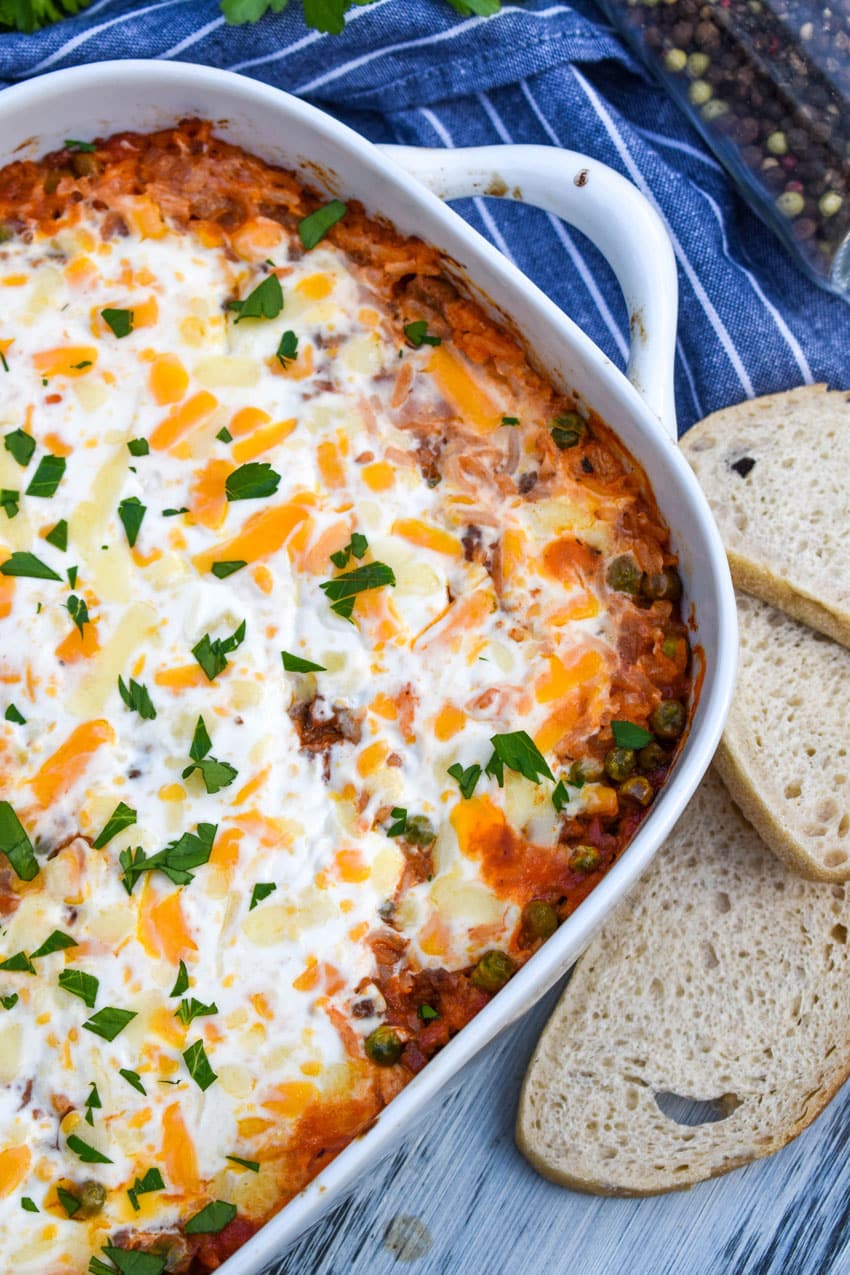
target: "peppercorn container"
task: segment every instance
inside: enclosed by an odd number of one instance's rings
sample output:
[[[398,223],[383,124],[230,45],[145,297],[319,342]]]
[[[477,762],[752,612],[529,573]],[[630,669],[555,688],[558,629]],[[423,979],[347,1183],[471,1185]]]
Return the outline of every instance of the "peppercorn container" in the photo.
[[[647,65],[655,71],[741,189],[748,202],[779,237],[808,276],[831,291],[850,296],[850,0],[705,0],[598,0],[602,8]]]

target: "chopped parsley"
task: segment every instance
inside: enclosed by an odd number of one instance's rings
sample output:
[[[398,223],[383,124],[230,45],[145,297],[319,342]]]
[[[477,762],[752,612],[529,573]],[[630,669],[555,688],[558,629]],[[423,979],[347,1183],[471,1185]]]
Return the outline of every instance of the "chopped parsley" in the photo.
[[[148,1253],[136,1250],[127,1250],[108,1244],[101,1249],[113,1265],[108,1265],[95,1256],[90,1259],[88,1270],[89,1275],[163,1275],[166,1264],[166,1258],[153,1253]]]
[[[118,803],[101,832],[92,844],[94,849],[103,849],[113,837],[126,828],[135,824],[137,817],[137,812],[122,801]]]
[[[9,373],[10,370],[9,365],[4,352],[0,349],[0,363],[5,373]]]
[[[57,1197],[69,1218],[74,1216],[81,1206],[81,1202],[79,1198],[59,1185],[57,1188]]]
[[[226,656],[238,648],[244,640],[246,632],[246,622],[243,620],[231,636],[225,639],[211,639],[208,633],[192,648],[192,653],[210,682],[229,665]]]
[[[85,1120],[90,1126],[94,1126],[94,1118],[93,1111],[102,1109],[102,1103],[95,1082],[91,1082],[91,1090],[85,1102],[86,1114]]]
[[[67,551],[68,535],[68,525],[67,520],[62,519],[44,536],[46,542],[63,552]]]
[[[402,836],[407,830],[407,822],[408,812],[406,808],[398,807],[394,807],[391,811],[391,818],[395,821],[387,830],[387,836],[390,837]]]
[[[172,997],[181,996],[189,987],[189,977],[187,968],[185,962],[181,959],[179,963],[178,972],[174,985],[169,995]]]
[[[123,678],[119,675],[118,682],[118,687],[121,698],[127,707],[132,711],[138,712],[143,719],[152,720],[156,718],[157,714],[147,689],[131,677],[128,685],[124,683]]]
[[[570,798],[566,785],[562,778],[557,784],[551,795],[551,799],[556,812],[560,814],[569,802]]]
[[[519,418],[516,417],[503,415],[501,419],[501,424],[504,426],[518,426],[520,422]]]
[[[68,599],[66,607],[82,638],[85,624],[90,623],[90,619],[86,602],[81,598],[72,594]]]
[[[91,360],[84,360],[76,364],[71,365],[72,370],[83,370],[94,365]]]
[[[439,1013],[431,1006],[426,1003],[419,1006],[417,1014],[421,1021],[426,1022],[434,1021],[440,1017]]]
[[[232,560],[230,561],[223,561],[213,562],[211,566],[212,574],[219,579],[223,579],[237,572],[246,566],[247,562],[243,560]]]
[[[198,823],[196,833],[186,833],[152,856],[147,856],[140,846],[122,851],[119,856],[119,863],[123,870],[122,881],[127,892],[131,894],[138,879],[143,872],[158,870],[164,873],[174,884],[181,885],[188,884],[194,879],[191,870],[203,865],[209,861],[217,829],[217,825]]]
[[[92,143],[75,139],[65,139],[64,144],[66,148],[75,150],[84,153],[92,153],[96,151],[96,146]]]
[[[244,1159],[235,1155],[227,1155],[226,1159],[238,1165],[255,1173],[259,1173],[260,1167],[259,1162],[251,1160]]]
[[[35,439],[19,428],[3,436],[5,448],[19,465],[24,468],[29,464],[36,447]]]
[[[306,673],[312,672],[327,671],[324,666],[302,658],[286,651],[281,651],[281,655],[284,671]]]
[[[294,331],[290,330],[286,330],[282,335],[276,353],[276,355],[279,361],[284,368],[288,367],[289,363],[297,358],[298,350],[298,338]]]
[[[491,736],[491,741],[494,751],[485,769],[485,773],[497,779],[500,788],[504,786],[504,766],[537,783],[541,776],[554,781],[554,777],[545,759],[528,734],[524,730]]]
[[[32,843],[9,802],[0,799],[0,851],[6,856],[19,879],[29,881],[39,873],[39,865],[34,853]]]
[[[69,585],[73,590],[76,586],[78,573],[78,568],[75,564],[67,569],[67,577]]]
[[[216,433],[216,438],[226,444],[232,442],[233,436],[226,426]]]
[[[441,338],[428,333],[428,325],[426,320],[422,319],[411,322],[404,327],[404,333],[411,345],[418,348],[424,345],[433,346],[439,346],[442,342]]]
[[[274,494],[277,490],[282,477],[266,462],[249,462],[239,467],[228,476],[225,482],[225,494],[228,501],[233,502],[241,500],[262,498]]]
[[[349,563],[352,556],[359,560],[363,558],[368,548],[368,539],[361,533],[354,532],[347,545],[343,549],[329,555],[331,562],[340,570],[344,569]]]
[[[314,248],[326,235],[333,225],[342,219],[347,212],[347,205],[338,199],[334,199],[299,221],[298,226],[298,231],[303,247],[307,250]]]
[[[0,491],[0,505],[8,518],[13,519],[19,512],[20,490],[2,488]]]
[[[19,711],[14,704],[10,704],[7,708],[4,715],[5,720],[21,725],[26,724],[26,720]]]
[[[137,1016],[136,1012],[108,1006],[102,1008],[93,1015],[83,1024],[83,1028],[110,1042],[114,1040],[127,1025]]]
[[[57,983],[66,991],[82,1000],[89,1010],[94,1008],[99,987],[99,981],[95,976],[74,968],[68,967],[60,972]]]
[[[220,761],[209,755],[212,744],[202,716],[198,716],[189,753],[192,763],[182,771],[182,778],[187,779],[196,771],[200,772],[207,794],[215,794],[232,783],[238,775],[237,770],[229,763]]]
[[[67,1139],[67,1146],[85,1163],[111,1164],[113,1161],[95,1148],[73,1133]]]
[[[101,311],[101,317],[117,338],[124,338],[132,332],[134,324],[134,311],[126,309],[107,308]]]
[[[9,558],[0,565],[0,574],[8,576],[53,580],[60,581],[61,576],[31,553],[23,551],[14,551]]]
[[[124,527],[130,548],[135,547],[141,525],[147,511],[147,507],[136,496],[123,499],[118,505],[118,515]]]
[[[182,1055],[191,1077],[202,1091],[206,1091],[215,1081],[217,1077],[210,1064],[202,1041],[198,1039],[184,1051]],[[185,1229],[189,1233],[190,1222]]]
[[[184,1230],[186,1235],[219,1233],[237,1216],[237,1209],[235,1205],[221,1200],[216,1200],[208,1204],[199,1212],[191,1217],[185,1225]]]
[[[0,1005],[7,1010],[11,1010],[18,1001],[19,997],[17,993],[14,993],[0,997]]]
[[[219,1012],[215,1003],[207,1005],[193,997],[189,999],[182,999],[174,1015],[187,1027],[196,1017],[215,1015]]]
[[[39,1210],[32,1199],[29,1197],[24,1196],[21,1200],[21,1206],[25,1211],[37,1213]]]
[[[351,621],[356,595],[362,592],[389,585],[394,586],[396,582],[393,570],[386,564],[379,562],[363,564],[329,581],[321,582],[319,586],[325,593],[331,604],[331,610],[342,617]]]
[[[253,910],[262,901],[277,889],[276,883],[256,883],[253,888],[248,911]]]
[[[169,508],[162,511],[162,517],[174,517],[189,512],[188,507],[183,507],[179,508]]]
[[[275,319],[284,308],[283,292],[277,274],[270,274],[242,300],[229,301],[227,308],[236,312],[238,316],[235,321],[237,324],[246,318],[267,319]]]
[[[456,780],[461,793],[464,799],[471,799],[482,773],[482,766],[476,763],[464,769],[458,761],[448,768],[447,773]]]
[[[36,951],[31,953],[31,959],[37,959],[54,953],[61,950],[65,950],[79,945],[75,939],[61,931],[54,930]]]
[[[138,1196],[156,1191],[163,1190],[165,1186],[160,1170],[153,1166],[144,1174],[142,1178],[136,1177],[132,1187],[128,1189],[127,1193],[134,1211],[139,1212]]]
[[[138,1073],[130,1069],[121,1068],[119,1073],[135,1090],[146,1096],[146,1091]]]
[[[135,457],[141,457],[149,454],[150,448],[147,439],[139,437],[128,441],[127,446],[131,455]]]
[[[616,720],[611,722],[611,727],[615,745],[620,748],[633,749],[640,749],[653,741],[654,737],[652,733],[636,724],[626,720]]]
[[[34,975],[36,972],[35,968],[26,952],[20,951],[0,963],[0,970],[12,972],[20,972]]]
[[[48,498],[54,495],[64,475],[67,463],[65,458],[53,455],[45,455],[41,459],[33,476],[25,491],[27,495],[37,497]]]

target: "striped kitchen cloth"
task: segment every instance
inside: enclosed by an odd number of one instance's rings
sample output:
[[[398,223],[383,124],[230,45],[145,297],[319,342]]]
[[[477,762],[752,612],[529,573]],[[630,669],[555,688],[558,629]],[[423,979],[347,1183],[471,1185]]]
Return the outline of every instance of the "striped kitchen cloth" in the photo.
[[[330,36],[306,29],[297,4],[250,27],[228,27],[215,0],[96,0],[85,12],[32,35],[0,34],[0,83],[4,86],[63,67],[110,58],[148,57],[188,61],[237,71],[307,98],[374,140],[449,147],[506,142],[550,143],[586,152],[618,169],[654,200],[670,228],[679,265],[680,321],[676,371],[677,405],[681,430],[710,411],[750,396],[819,380],[841,389],[850,385],[850,306],[811,285],[749,209],[689,124],[635,60],[590,0],[506,2],[494,18],[460,17],[445,0],[380,0],[349,11],[343,35]],[[480,198],[457,205],[464,216],[564,308],[613,360],[623,362],[627,348],[627,317],[614,278],[599,254],[580,235],[538,210]]]

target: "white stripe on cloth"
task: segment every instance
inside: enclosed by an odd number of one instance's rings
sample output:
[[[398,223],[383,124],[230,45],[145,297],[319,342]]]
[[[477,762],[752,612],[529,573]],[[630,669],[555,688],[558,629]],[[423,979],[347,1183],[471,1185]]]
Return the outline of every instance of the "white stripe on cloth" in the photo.
[[[692,371],[685,355],[684,349],[682,345],[681,338],[677,337],[676,344],[678,356],[686,377],[696,411],[696,419],[702,419],[705,413],[698,395]]]
[[[282,61],[295,53],[319,40],[327,38],[327,33],[312,30],[309,34],[283,49],[278,49],[273,53],[231,64],[227,69],[236,72],[241,71],[273,61]],[[344,18],[346,26],[364,16],[370,14],[391,0],[372,0],[366,7],[358,7],[347,11]],[[301,92],[301,89],[293,89],[292,92]]]
[[[26,75],[30,76],[52,65],[104,30],[142,16],[149,13],[189,2],[187,0],[160,0],[162,1],[139,9],[135,9],[79,33],[64,43],[60,48],[37,64],[27,69]]]
[[[692,157],[722,175],[724,170],[721,164],[708,155],[688,143],[679,140],[675,140],[640,126],[634,124],[630,125],[639,134],[654,144],[676,150]]]
[[[472,199],[486,230],[497,247],[512,264],[516,264],[514,257],[484,201],[481,197],[477,196]],[[419,108],[420,112],[430,125],[446,148],[455,149],[455,144],[450,134],[434,112],[429,108]]]
[[[158,60],[163,60],[175,57],[204,38],[213,31],[224,25],[226,20],[223,16],[209,22],[170,48],[157,55]]]
[[[547,214],[557,237],[567,252],[598,310],[620,353],[625,361],[628,356],[628,343],[610,309],[605,298],[592,275],[578,247],[561,220],[552,214]],[[562,148],[562,143],[533,96],[527,82],[522,79],[520,87],[533,113],[543,129],[546,135],[555,146]],[[505,140],[511,140],[506,134]]]
[[[365,53],[292,90],[296,94],[305,94],[371,62],[388,54],[423,46],[434,45],[450,40],[486,22],[496,22],[510,14],[520,14],[526,18],[545,18],[565,11],[563,4],[557,4],[543,10],[523,10],[514,5],[505,4],[498,13],[488,17],[477,16],[456,24],[444,31],[408,41],[401,42]],[[359,12],[365,13],[375,8],[377,3],[373,3]],[[352,12],[352,19],[357,16],[358,10]],[[378,4],[388,0],[377,0]]]
[[[593,108],[634,182],[664,220],[677,257],[705,314],[732,366],[748,399],[754,397],[754,389],[751,380],[728,330],[722,320],[673,229],[665,217],[641,171],[635,162],[606,107],[589,83],[574,65],[570,69],[576,82],[582,90]]]

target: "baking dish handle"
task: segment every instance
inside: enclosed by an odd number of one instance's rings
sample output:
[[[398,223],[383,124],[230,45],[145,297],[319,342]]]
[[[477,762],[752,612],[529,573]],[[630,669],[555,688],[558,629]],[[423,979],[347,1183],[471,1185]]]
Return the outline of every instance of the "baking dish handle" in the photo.
[[[660,216],[636,187],[608,166],[576,152],[548,146],[509,144],[451,150],[388,145],[381,150],[443,200],[485,195],[521,200],[557,215],[585,234],[603,253],[617,277],[628,308],[631,340],[627,376],[673,442],[677,437],[673,384],[678,289],[675,261],[670,240]]]

